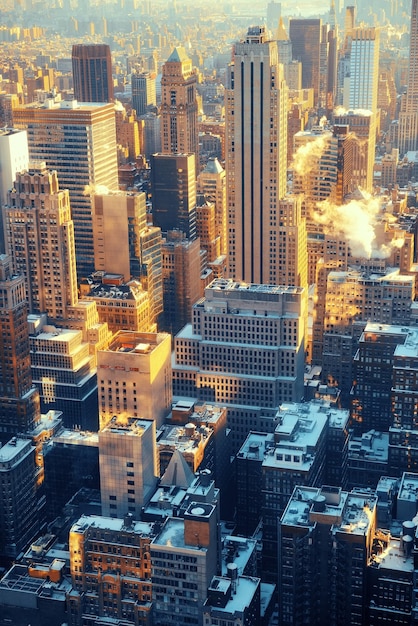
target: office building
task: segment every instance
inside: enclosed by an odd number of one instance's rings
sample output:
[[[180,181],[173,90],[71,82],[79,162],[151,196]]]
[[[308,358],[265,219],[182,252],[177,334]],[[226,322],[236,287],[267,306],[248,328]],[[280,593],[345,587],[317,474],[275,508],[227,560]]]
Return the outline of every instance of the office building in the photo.
[[[283,75],[283,68],[279,63],[276,42],[268,41],[265,28],[257,26],[249,29],[245,40],[235,44],[233,61],[228,70],[228,81],[226,93],[226,159],[229,243],[229,274],[236,280],[260,284],[275,284],[277,258],[272,258],[272,253],[277,252],[274,237],[277,230],[276,218],[279,202],[286,194],[287,132],[287,89]]]
[[[113,101],[113,91],[112,62],[110,49],[108,45],[104,44],[74,44],[72,48],[72,68],[74,88],[74,98],[80,102],[85,102],[108,103]]]
[[[181,154],[194,153],[197,162],[199,145],[198,134],[197,72],[193,67],[192,62],[182,47],[176,47],[162,67],[161,90],[161,150],[163,154]]]
[[[354,134],[355,138],[353,149],[353,162],[352,177],[354,186],[362,189],[371,194],[373,187],[373,173],[375,157],[376,133],[376,113],[362,109],[352,110],[340,114],[337,108],[337,113],[334,118],[334,122],[336,126],[348,126],[349,132]]]
[[[99,446],[99,462],[102,515],[106,517],[120,518],[130,513],[134,519],[140,519],[142,507],[146,506],[155,490],[159,475],[158,460],[156,448],[156,433],[154,421],[128,417],[119,415],[112,418],[100,431],[98,436]]]
[[[156,78],[155,74],[148,72],[144,72],[142,73],[132,74],[131,78],[132,98],[132,108],[135,110],[138,117],[145,114],[150,106],[156,106],[157,102],[156,97]]]
[[[35,449],[30,438],[13,437],[10,441],[0,448],[0,553],[0,557],[16,558],[22,550],[35,536],[39,531],[42,521],[39,517],[36,489],[36,478]]]
[[[62,429],[51,437],[43,446],[42,451],[44,466],[44,486],[46,497],[46,503],[47,519],[52,520],[62,514],[63,507],[70,501],[79,490],[100,490],[98,432],[70,430]]]
[[[162,268],[161,249],[162,241],[160,228],[147,225],[145,193],[131,193],[117,192],[104,195],[94,195],[93,200],[93,222],[95,265],[96,271],[123,276],[123,282],[127,283],[132,279],[139,280],[148,295],[151,323],[155,323],[162,310]]]
[[[281,18],[281,13],[282,7],[281,3],[274,0],[270,0],[267,5],[267,26],[270,30],[274,32],[277,27],[278,23]]]
[[[341,625],[367,624],[367,566],[371,559],[373,541],[375,537],[377,497],[369,492],[345,492],[337,487],[327,487],[317,488],[296,486],[279,524],[279,619],[282,626],[298,623],[337,623]]]
[[[261,521],[263,534],[262,569],[264,579],[273,582],[277,579],[277,522],[284,510],[295,486],[299,484],[317,486],[323,484],[327,467],[327,440],[330,426],[335,427],[336,423],[348,418],[348,411],[332,408],[326,403],[312,401],[305,404],[282,404],[276,415],[276,427],[274,433],[266,434],[251,432],[237,454],[236,459],[237,489],[237,533],[250,536],[255,532]],[[344,448],[339,447],[339,466],[343,464]]]
[[[69,538],[70,568],[73,590],[69,598],[69,611],[76,623],[93,624],[103,620],[109,620],[144,626],[152,626],[151,607],[151,575],[150,542],[155,533],[152,524],[137,521],[131,516],[127,515],[120,519],[98,516],[82,516],[71,528]]]
[[[46,313],[51,320],[65,320],[68,316],[68,308],[76,305],[78,301],[75,252],[74,243],[74,229],[71,213],[68,190],[60,190],[56,171],[48,171],[44,163],[30,164],[29,170],[17,174],[13,189],[9,193],[7,206],[3,209],[7,250],[13,259],[15,272],[25,277],[29,313],[41,314]]]
[[[151,321],[149,296],[138,281],[132,280],[127,283],[120,283],[120,277],[113,277],[109,275],[109,282],[101,282],[93,286],[91,290],[84,296],[86,300],[93,300],[96,304],[100,322],[107,323],[109,330],[113,333],[122,330],[137,332],[154,332],[156,329],[156,324]]]
[[[349,70],[349,75],[345,79],[343,106],[349,110],[361,109],[370,111],[376,115],[377,111],[378,80],[379,78],[379,56],[380,32],[376,27],[368,28],[358,27],[351,30],[351,44]]]
[[[323,379],[337,385],[341,389],[343,401],[346,402],[351,392],[353,360],[361,333],[368,320],[383,324],[409,324],[411,319],[411,304],[415,297],[415,280],[413,276],[403,275],[397,270],[388,269],[371,274],[367,271],[351,270],[346,272],[336,271],[329,272],[325,291],[325,312],[322,326],[319,315],[314,323],[318,331],[314,337],[314,354],[321,352],[322,373]],[[373,426],[367,426],[367,431]]]
[[[409,151],[416,151],[418,143],[418,107],[417,103],[418,89],[418,0],[412,0],[411,9],[410,38],[409,63],[408,80],[406,95],[403,95],[401,101],[401,108],[399,116],[399,143],[398,145],[401,156]]]
[[[192,323],[184,327],[175,338],[175,360],[173,368],[173,395],[196,398],[209,403],[217,403],[228,407],[228,425],[232,430],[232,446],[235,453],[250,430],[274,432],[277,407],[283,402],[300,401],[303,395],[304,337],[306,315],[306,302],[303,288],[236,283],[232,280],[216,279],[205,291],[205,298],[194,304]]]
[[[44,414],[51,409],[63,412],[63,423],[66,428],[73,428],[94,431],[98,430],[98,415],[97,382],[95,362],[95,357],[91,353],[89,343],[83,340],[83,331],[47,325],[45,321],[37,327],[32,323],[33,332],[30,333],[31,367],[33,383],[38,389],[41,402],[41,409]],[[34,316],[30,316],[30,322],[34,321]]]
[[[220,552],[220,544],[217,513],[217,507],[210,503],[192,502],[184,514],[184,518],[167,518],[160,531],[151,543],[152,589],[154,623],[179,626],[203,626],[203,607],[212,578],[218,571],[217,565]]]
[[[189,240],[196,239],[196,179],[195,154],[182,154],[154,154],[151,158],[152,213],[154,226],[159,227],[164,234],[172,230],[181,230]]]
[[[170,411],[172,398],[171,383],[171,343],[170,336],[165,333],[142,333],[119,331],[112,340],[108,348],[98,352],[98,381],[100,422],[102,429],[115,415],[126,419],[132,417],[155,421],[158,429]]]
[[[314,103],[317,105],[320,91],[320,55],[322,28],[322,20],[314,18],[300,19],[291,18],[289,22],[289,37],[292,43],[292,49],[293,59],[302,63],[302,89],[314,89]]]
[[[30,160],[45,162],[48,169],[56,170],[61,188],[69,190],[72,217],[74,224],[77,269],[78,277],[85,277],[94,271],[94,254],[91,200],[90,196],[103,185],[109,190],[118,190],[115,120],[114,106],[110,104],[80,104],[75,101],[59,101],[55,99],[48,99],[42,104],[36,103],[14,110],[14,122],[17,128],[27,128]]]
[[[0,441],[5,442],[18,433],[31,431],[40,419],[40,403],[38,390],[33,386],[30,364],[29,332],[27,321],[28,310],[24,277],[15,275],[12,268],[12,259],[5,255],[0,255],[0,339],[1,343],[0,360]]]
[[[381,477],[388,474],[389,433],[378,431],[373,429],[358,436],[351,434],[348,446],[347,471],[348,480],[347,483],[349,489],[356,488],[370,489],[375,490]]]
[[[181,231],[168,231],[167,236],[163,241],[162,251],[163,285],[163,312],[159,320],[159,327],[173,335],[192,320],[192,306],[203,296],[203,287],[201,287],[202,263],[202,257],[199,239],[188,240]]]

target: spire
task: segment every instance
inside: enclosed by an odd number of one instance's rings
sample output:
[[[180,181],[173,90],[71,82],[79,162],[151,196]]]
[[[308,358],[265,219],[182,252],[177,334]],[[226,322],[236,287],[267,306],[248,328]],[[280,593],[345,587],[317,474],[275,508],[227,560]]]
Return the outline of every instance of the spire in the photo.
[[[279,23],[276,33],[276,40],[279,41],[288,41],[289,39],[288,35],[285,28],[282,16],[280,16]]]

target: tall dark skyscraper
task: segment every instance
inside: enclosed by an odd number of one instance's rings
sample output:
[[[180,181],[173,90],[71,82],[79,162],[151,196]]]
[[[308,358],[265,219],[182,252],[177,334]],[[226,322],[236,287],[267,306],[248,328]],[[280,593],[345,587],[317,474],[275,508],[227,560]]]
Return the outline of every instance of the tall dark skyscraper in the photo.
[[[154,225],[160,227],[163,233],[172,230],[181,230],[190,239],[196,239],[196,195],[195,154],[154,154],[151,158],[151,182],[153,198],[153,215]]]
[[[320,75],[320,56],[322,23],[321,19],[291,19],[289,23],[289,36],[292,43],[293,59],[302,62],[302,88],[314,88],[314,102],[318,102]]]
[[[90,45],[74,44],[72,50],[72,66],[74,86],[74,95],[75,99],[81,102],[111,102],[113,98],[112,61],[109,46],[104,44],[94,44]]]

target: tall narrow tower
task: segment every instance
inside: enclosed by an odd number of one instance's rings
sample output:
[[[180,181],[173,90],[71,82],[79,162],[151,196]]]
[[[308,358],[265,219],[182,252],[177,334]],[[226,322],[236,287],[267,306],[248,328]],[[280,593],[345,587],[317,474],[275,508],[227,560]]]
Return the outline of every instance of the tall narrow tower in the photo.
[[[417,150],[418,144],[418,0],[412,0],[411,16],[410,39],[409,68],[407,94],[402,98],[401,105],[401,110],[399,118],[399,146],[400,154],[406,153],[404,152]]]
[[[380,33],[378,29],[374,28],[366,28],[361,27],[352,29],[351,36],[351,50],[350,54],[349,75],[344,86],[344,107],[350,110],[357,109],[363,109],[371,111],[376,114],[377,108],[378,79],[379,75],[379,51]]]
[[[191,61],[182,47],[176,47],[162,68],[161,91],[161,136],[162,152],[166,154],[189,153],[198,154],[198,109],[196,93],[197,77]]]
[[[314,92],[314,102],[317,103],[320,90],[320,60],[322,28],[322,19],[291,19],[289,23],[289,36],[292,43],[292,47],[293,59],[302,62],[302,88],[306,89],[313,88]]]
[[[9,201],[4,210],[5,220],[6,244],[8,252],[13,258],[16,273],[26,277],[26,292],[30,313],[47,313],[49,317],[55,320],[62,320],[68,318],[68,308],[76,305],[78,301],[74,241],[74,230],[70,207],[68,190],[60,190],[56,171],[49,172],[44,163],[31,164],[29,171],[17,174],[13,190],[9,194]]]
[[[74,44],[72,50],[72,63],[74,87],[74,97],[81,102],[99,102],[104,103],[111,102],[113,98],[112,61],[109,46],[105,44]]]
[[[286,192],[287,132],[287,89],[283,76],[283,68],[278,62],[277,42],[267,41],[265,28],[257,26],[249,29],[246,39],[235,45],[234,60],[229,69],[229,82],[226,94],[226,162],[229,230],[229,270],[232,277],[252,283],[274,283],[276,259],[272,259],[270,254],[276,231],[279,202]]]

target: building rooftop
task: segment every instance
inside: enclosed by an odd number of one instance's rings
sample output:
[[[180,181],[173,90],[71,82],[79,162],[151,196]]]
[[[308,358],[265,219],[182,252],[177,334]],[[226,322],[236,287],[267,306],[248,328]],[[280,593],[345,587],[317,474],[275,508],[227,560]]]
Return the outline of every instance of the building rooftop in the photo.
[[[154,422],[152,421],[134,417],[127,417],[123,415],[116,415],[111,419],[101,431],[101,434],[107,433],[118,434],[120,435],[136,437],[143,434],[147,429],[153,428]]]
[[[109,346],[105,351],[119,352],[141,354],[149,354],[160,344],[170,336],[168,333],[141,333],[133,331],[127,331],[123,330],[116,333]]]
[[[386,432],[380,432],[372,430],[358,437],[352,436],[348,445],[349,454],[350,458],[361,458],[373,461],[388,462],[389,441],[389,434]]]
[[[71,527],[72,532],[84,533],[88,529],[95,527],[102,530],[109,530],[118,532],[123,531],[127,531],[144,536],[150,536],[153,531],[153,525],[147,522],[134,521],[130,516],[125,519],[105,517],[103,516],[83,516]]]
[[[377,503],[377,498],[374,494],[358,492],[345,492],[335,487],[326,487],[318,488],[298,486],[295,489],[281,518],[282,525],[311,527],[317,523],[331,524],[333,533],[338,532],[360,536],[364,535],[369,531],[374,509]]]
[[[18,462],[25,454],[31,452],[33,449],[31,440],[16,437],[12,437],[7,443],[0,447],[0,470],[7,470],[12,469],[14,463]]]

